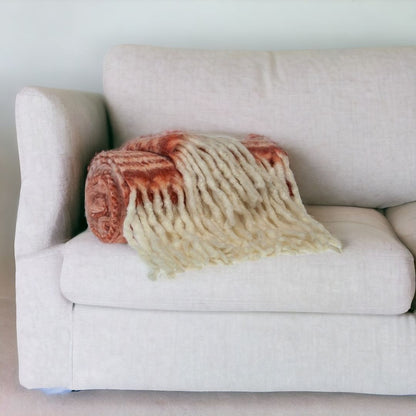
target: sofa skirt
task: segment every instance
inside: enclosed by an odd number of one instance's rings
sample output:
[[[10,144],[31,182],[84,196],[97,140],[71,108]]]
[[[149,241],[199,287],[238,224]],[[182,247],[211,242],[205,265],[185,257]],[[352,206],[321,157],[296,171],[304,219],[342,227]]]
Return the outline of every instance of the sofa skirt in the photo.
[[[416,393],[416,322],[414,313],[392,316],[274,313],[187,312],[147,311],[75,305],[73,312],[73,389],[119,389],[197,391],[307,391],[348,392],[403,395]]]

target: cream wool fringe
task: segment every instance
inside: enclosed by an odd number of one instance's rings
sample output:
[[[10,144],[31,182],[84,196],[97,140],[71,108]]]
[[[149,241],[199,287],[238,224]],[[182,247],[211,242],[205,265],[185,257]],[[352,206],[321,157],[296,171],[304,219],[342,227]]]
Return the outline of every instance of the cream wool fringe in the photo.
[[[162,195],[156,194],[153,201],[149,200],[146,189],[138,189],[131,192],[127,213],[123,227],[124,237],[149,265],[151,269],[149,277],[153,279],[162,275],[172,276],[189,268],[199,268],[208,264],[230,264],[236,261],[280,254],[299,254],[325,251],[329,249],[341,251],[341,243],[307,213],[302,203],[287,157],[281,155],[283,164],[276,163],[273,167],[264,160],[260,166],[244,145],[234,137],[191,134],[177,152],[176,168],[183,176],[185,186],[174,190],[178,196],[178,203],[173,205],[166,190],[162,190]],[[136,205],[137,192],[141,194],[143,205]],[[291,182],[293,197],[289,192],[286,179]]]

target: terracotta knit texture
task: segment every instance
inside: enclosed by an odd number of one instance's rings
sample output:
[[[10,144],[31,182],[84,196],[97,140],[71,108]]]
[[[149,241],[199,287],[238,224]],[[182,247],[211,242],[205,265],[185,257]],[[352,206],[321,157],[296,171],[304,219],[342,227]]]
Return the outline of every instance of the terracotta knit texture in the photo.
[[[242,260],[252,260],[276,254],[299,254],[325,251],[329,249],[340,251],[341,243],[307,213],[302,203],[286,152],[270,139],[252,134],[242,139],[225,135],[174,131],[132,140],[117,150],[101,152],[94,157],[88,169],[85,198],[86,216],[90,229],[103,242],[128,242],[150,266],[149,277],[155,278],[159,275],[172,276],[189,268],[200,268],[209,264],[228,264]]]

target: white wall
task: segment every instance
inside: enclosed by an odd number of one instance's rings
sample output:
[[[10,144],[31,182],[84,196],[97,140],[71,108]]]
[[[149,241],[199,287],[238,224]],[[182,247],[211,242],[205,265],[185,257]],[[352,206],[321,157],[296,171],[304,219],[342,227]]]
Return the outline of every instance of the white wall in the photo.
[[[416,1],[412,0],[182,0],[96,0],[52,1],[28,0],[0,1],[0,223],[0,277],[7,278],[12,289],[13,255],[13,237],[19,185],[19,174],[14,122],[14,98],[17,91],[27,84],[101,91],[101,65],[104,53],[112,45],[122,43],[136,43],[184,47],[209,48],[268,49],[294,49],[402,45],[416,44]]]

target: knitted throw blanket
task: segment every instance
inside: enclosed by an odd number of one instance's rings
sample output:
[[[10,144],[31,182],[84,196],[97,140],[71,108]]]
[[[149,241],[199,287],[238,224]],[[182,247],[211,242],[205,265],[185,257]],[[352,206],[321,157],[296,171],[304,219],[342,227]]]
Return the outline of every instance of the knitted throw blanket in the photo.
[[[287,154],[271,140],[259,135],[250,135],[242,140],[233,137],[174,131],[132,140],[117,150],[101,152],[90,163],[86,183],[85,207],[88,224],[93,233],[104,242],[128,242],[150,266],[150,277],[154,278],[161,274],[170,276],[189,268],[199,268],[208,264],[229,264],[240,260],[255,259],[276,254],[295,254],[319,252],[329,249],[340,251],[341,245],[325,228],[308,214],[303,206],[293,174],[290,168]]]

